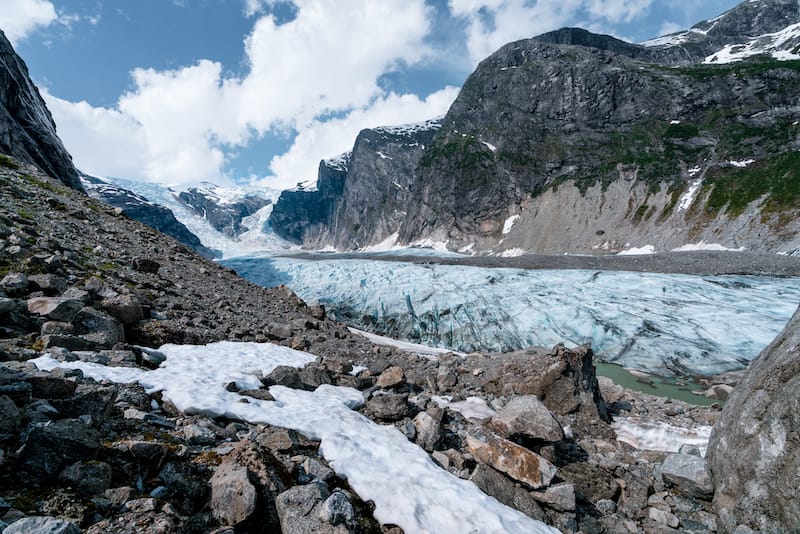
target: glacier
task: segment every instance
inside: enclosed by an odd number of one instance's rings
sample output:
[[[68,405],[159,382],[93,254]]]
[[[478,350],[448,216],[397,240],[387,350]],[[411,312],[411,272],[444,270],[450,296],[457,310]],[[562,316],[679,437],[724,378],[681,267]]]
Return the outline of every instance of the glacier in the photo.
[[[666,377],[711,375],[743,368],[782,330],[800,301],[800,279],[757,276],[705,276],[578,270],[533,270],[446,265],[335,258],[314,261],[285,257],[232,258],[224,263],[249,280],[264,286],[287,285],[307,302],[324,304],[330,317],[354,327],[395,338],[466,352],[477,351],[507,352],[533,346],[591,344],[599,360]]]

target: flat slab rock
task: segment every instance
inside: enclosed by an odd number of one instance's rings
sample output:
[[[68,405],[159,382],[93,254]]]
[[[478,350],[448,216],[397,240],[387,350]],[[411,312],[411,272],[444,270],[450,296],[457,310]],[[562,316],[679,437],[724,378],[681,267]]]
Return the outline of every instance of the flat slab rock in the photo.
[[[483,428],[473,428],[467,434],[466,438],[468,450],[481,462],[489,465],[515,479],[526,484],[532,488],[536,489],[548,486],[555,475],[557,470],[555,466],[545,459],[532,451],[498,436]]]

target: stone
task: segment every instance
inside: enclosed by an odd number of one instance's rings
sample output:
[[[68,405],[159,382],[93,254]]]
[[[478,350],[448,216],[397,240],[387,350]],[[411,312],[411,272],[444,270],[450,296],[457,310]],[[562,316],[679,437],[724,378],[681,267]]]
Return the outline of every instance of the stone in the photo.
[[[111,348],[117,343],[124,342],[125,338],[123,326],[118,321],[109,315],[101,311],[88,307],[84,307],[77,315],[74,320],[77,334],[82,338],[98,345],[104,348]]]
[[[100,305],[103,310],[111,316],[117,319],[125,325],[134,325],[143,320],[145,316],[141,301],[136,296],[128,294],[123,294],[102,301]]]
[[[542,521],[546,521],[546,515],[529,491],[500,472],[485,464],[478,464],[473,471],[470,480],[481,490],[506,505],[520,511],[531,518]]]
[[[27,293],[28,285],[29,284],[27,276],[22,273],[8,273],[0,282],[0,288],[10,297],[21,296]]]
[[[328,518],[338,519],[337,515],[322,511],[322,503],[329,498],[330,494],[326,486],[320,483],[311,483],[307,485],[293,487],[280,494],[276,499],[276,507],[282,532],[297,534],[347,534],[349,529],[343,524],[333,525],[329,523]]]
[[[48,321],[44,323],[43,322],[40,332],[42,336],[53,334],[60,335],[64,334],[68,335],[74,333],[74,326],[70,323],[66,322],[52,321]]]
[[[60,480],[68,484],[81,493],[88,496],[100,495],[108,489],[110,485],[112,474],[112,470],[110,465],[104,462],[90,461],[77,462],[67,467],[59,476]]]
[[[326,369],[312,364],[306,366],[300,370],[299,376],[304,388],[308,390],[314,390],[321,385],[326,384],[331,384],[332,382],[331,378]]]
[[[421,412],[417,414],[413,420],[413,424],[416,432],[416,443],[429,452],[434,451],[441,441],[442,437],[442,420],[441,409],[434,415],[428,412]]]
[[[586,462],[573,462],[559,468],[559,477],[574,485],[576,493],[582,494],[583,498],[591,502],[596,502],[600,500],[615,500],[620,492],[620,486],[611,473],[600,467],[592,465]],[[644,501],[646,504],[647,492],[647,486],[644,486]],[[626,486],[629,490],[633,485],[628,483]]]
[[[140,272],[153,274],[157,274],[161,267],[160,263],[152,259],[146,258],[135,258],[132,262],[132,266],[134,270]]]
[[[346,524],[354,519],[355,513],[352,505],[346,494],[340,490],[336,490],[320,505],[319,514],[320,519],[334,526],[342,524]]]
[[[3,532],[3,534],[81,534],[81,529],[73,523],[52,517],[35,516],[20,519],[12,523]]]
[[[714,487],[711,472],[705,459],[698,456],[677,453],[668,455],[665,459],[662,466],[662,477],[665,482],[674,486],[690,495],[701,498],[710,498],[714,492]]]
[[[187,425],[181,428],[181,434],[186,438],[189,443],[197,445],[207,445],[215,443],[217,440],[217,436],[212,430],[197,424],[190,424],[192,425]]]
[[[0,296],[0,317],[10,312],[16,308],[16,300],[9,298]]]
[[[257,495],[256,489],[249,480],[247,469],[228,463],[224,463],[219,466],[209,482],[211,489],[211,496],[210,507],[213,515],[222,525],[234,526],[248,519],[256,509]]]
[[[493,467],[514,479],[524,483],[534,489],[548,486],[556,473],[556,467],[548,461],[534,452],[481,428],[473,428],[466,433],[466,443],[469,450],[477,460]]]
[[[79,300],[54,297],[35,297],[27,300],[27,308],[29,312],[44,316],[53,321],[69,322],[73,321],[85,304]]]
[[[405,381],[404,369],[395,365],[384,370],[377,379],[376,385],[381,388],[386,389],[401,386]]]
[[[333,479],[335,475],[334,471],[313,458],[308,458],[303,462],[302,466],[305,472],[309,475],[317,479],[327,483]]]
[[[290,451],[299,445],[299,441],[297,433],[293,430],[275,427],[267,427],[265,430],[256,436],[255,440],[259,445],[268,449],[273,452],[286,452]]]
[[[73,395],[77,388],[77,383],[62,376],[58,376],[58,369],[51,373],[45,372],[38,372],[27,377],[26,381],[30,383],[32,387],[32,396],[39,398],[50,399],[65,398]]]
[[[31,429],[25,441],[20,457],[23,467],[32,473],[50,476],[54,476],[66,466],[80,460],[92,460],[97,456],[102,448],[100,442],[100,433],[78,421],[66,419],[40,424],[36,424]]]
[[[274,368],[267,376],[262,379],[262,383],[268,387],[275,385],[279,385],[295,389],[305,389],[303,382],[300,377],[300,371],[293,367],[280,365]]]
[[[46,295],[51,296],[62,294],[66,289],[67,285],[67,281],[62,277],[51,274],[40,274],[38,275],[32,275],[28,277],[29,285],[30,290],[41,291]]]
[[[574,512],[576,508],[576,499],[574,485],[570,483],[559,483],[549,487],[544,491],[532,491],[531,495],[534,499],[548,508],[561,512]]]
[[[563,431],[559,423],[548,409],[536,396],[528,395],[513,398],[497,413],[491,418],[492,427],[504,437],[519,436],[534,440],[548,442],[556,442],[564,439]]]
[[[676,529],[680,523],[678,517],[670,512],[651,507],[648,510],[648,517],[655,522],[661,525]]]
[[[17,407],[10,397],[4,395],[0,397],[0,434],[16,434],[20,429],[22,425],[21,415]]]
[[[89,351],[97,347],[97,344],[86,339],[72,335],[64,334],[47,334],[41,336],[42,344],[44,349],[57,348],[63,348],[69,351]]]
[[[366,412],[376,419],[387,421],[394,421],[399,420],[407,416],[408,412],[408,402],[407,404],[408,395],[396,393],[374,393],[366,403]]]
[[[601,394],[606,403],[611,404],[620,400],[624,397],[625,393],[624,388],[614,382],[611,378],[603,376],[598,376],[597,379]]]

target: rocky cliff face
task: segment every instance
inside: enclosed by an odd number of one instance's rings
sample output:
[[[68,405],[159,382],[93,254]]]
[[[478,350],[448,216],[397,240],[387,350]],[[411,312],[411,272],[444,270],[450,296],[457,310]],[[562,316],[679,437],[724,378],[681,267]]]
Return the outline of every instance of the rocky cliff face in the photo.
[[[199,215],[207,219],[213,228],[229,237],[234,238],[249,230],[249,228],[241,223],[243,219],[254,214],[263,207],[270,204],[271,200],[259,196],[253,193],[245,194],[239,198],[233,199],[225,198],[218,193],[222,190],[211,184],[202,187],[198,187],[179,193],[178,197],[181,202]]]
[[[438,120],[412,125],[366,129],[359,133],[351,153],[321,163],[316,191],[299,191],[285,192],[274,208],[270,223],[275,231],[284,238],[316,247],[330,245],[342,249],[357,249],[389,239],[393,241],[407,215],[408,205],[413,195],[412,190],[420,181],[419,162],[440,125]]]
[[[178,221],[170,210],[163,206],[151,202],[143,197],[107,181],[81,173],[81,178],[84,188],[90,196],[99,200],[105,204],[121,209],[124,214],[131,218],[139,221],[167,235],[188,246],[207,258],[214,258],[213,251],[204,246],[198,237],[190,231],[185,225]]]
[[[398,244],[447,243],[448,249],[506,253],[519,250],[548,253],[611,253],[648,244],[661,251],[700,241],[775,253],[800,249],[797,151],[800,146],[800,63],[759,56],[721,65],[699,64],[732,43],[743,43],[767,32],[758,49],[787,59],[798,51],[782,49],[794,39],[794,24],[800,23],[797,3],[776,0],[744,3],[718,18],[668,39],[636,45],[577,29],[566,29],[506,45],[480,64],[466,82],[431,143],[420,143],[402,165],[369,165],[357,185],[355,163],[348,168],[340,197],[329,197],[330,213],[315,222],[314,230],[286,210],[281,225],[294,227],[293,238],[313,247],[328,245],[347,250],[380,243],[398,229]],[[725,52],[726,60],[743,58],[758,48],[743,45]],[[402,184],[404,195],[387,194],[395,182]],[[373,163],[384,152],[369,146]],[[296,209],[305,201],[295,198]]]
[[[55,124],[45,103],[29,76],[25,63],[16,53],[2,31],[0,31],[0,153],[9,155],[19,160],[36,165],[50,176],[75,189],[81,190],[82,186],[70,156],[57,136]]]

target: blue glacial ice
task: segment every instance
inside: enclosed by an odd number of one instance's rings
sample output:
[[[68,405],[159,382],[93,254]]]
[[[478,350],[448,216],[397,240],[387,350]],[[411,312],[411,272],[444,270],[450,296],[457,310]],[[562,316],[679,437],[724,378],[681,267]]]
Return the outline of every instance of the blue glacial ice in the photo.
[[[800,279],[747,276],[702,276],[575,270],[521,270],[357,260],[304,261],[292,258],[240,258],[225,262],[246,278],[266,286],[286,284],[308,303],[324,303],[331,317],[356,327],[396,338],[468,352],[476,350],[500,352],[541,345],[591,343],[599,360],[663,376],[708,375],[743,368],[780,332],[800,302]]]

